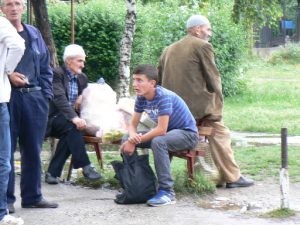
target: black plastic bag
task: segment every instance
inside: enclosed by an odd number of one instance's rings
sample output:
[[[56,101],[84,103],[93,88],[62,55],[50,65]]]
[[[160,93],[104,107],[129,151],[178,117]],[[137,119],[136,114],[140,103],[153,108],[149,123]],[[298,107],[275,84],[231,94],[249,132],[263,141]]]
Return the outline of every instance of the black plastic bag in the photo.
[[[114,201],[119,204],[125,204],[144,203],[156,194],[156,178],[154,173],[152,169],[149,164],[149,155],[139,155],[135,152],[132,156],[127,155],[123,157],[123,162],[119,161],[114,161],[111,163],[115,171],[116,175],[115,177],[119,180],[120,184],[123,189],[122,193],[117,195]]]

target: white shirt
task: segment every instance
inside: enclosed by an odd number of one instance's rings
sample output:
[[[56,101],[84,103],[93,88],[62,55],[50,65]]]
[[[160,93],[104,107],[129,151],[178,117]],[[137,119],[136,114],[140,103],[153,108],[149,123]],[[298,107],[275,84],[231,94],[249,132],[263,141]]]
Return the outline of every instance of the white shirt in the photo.
[[[24,41],[10,22],[5,18],[0,16],[0,103],[9,102],[11,89],[10,83],[8,77],[9,74],[13,73],[16,67],[24,53],[25,47]]]

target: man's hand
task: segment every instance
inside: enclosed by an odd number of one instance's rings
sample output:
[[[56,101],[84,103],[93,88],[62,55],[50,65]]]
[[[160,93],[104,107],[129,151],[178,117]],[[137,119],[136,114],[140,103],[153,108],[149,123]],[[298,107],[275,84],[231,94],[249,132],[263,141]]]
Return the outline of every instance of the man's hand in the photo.
[[[28,82],[28,80],[25,75],[22,74],[17,72],[14,72],[8,76],[11,83],[14,87],[21,87],[25,86]]]
[[[137,146],[129,141],[127,141],[125,142],[121,145],[120,150],[123,154],[124,153],[131,155],[134,153],[135,149],[135,146]]]
[[[84,130],[86,127],[86,122],[85,120],[78,117],[76,117],[72,119],[72,122],[77,126],[75,127],[79,130]]]
[[[82,95],[79,95],[75,102],[74,107],[74,108],[76,112],[80,112],[80,110],[82,99]]]
[[[136,145],[137,144],[141,143],[142,139],[141,141],[142,134],[140,133],[141,134],[135,133],[133,135],[132,133],[128,139],[128,141]]]

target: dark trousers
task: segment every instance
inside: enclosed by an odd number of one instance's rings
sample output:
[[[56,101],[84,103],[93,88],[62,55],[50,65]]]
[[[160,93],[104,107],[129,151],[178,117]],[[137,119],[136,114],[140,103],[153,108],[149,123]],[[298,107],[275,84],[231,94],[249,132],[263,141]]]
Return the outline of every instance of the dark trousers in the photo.
[[[41,185],[41,163],[40,154],[42,147],[47,121],[48,110],[49,106],[48,101],[43,95],[41,91],[35,91],[27,93],[22,93],[17,90],[12,90],[11,98],[9,106],[11,119],[10,123],[11,131],[11,147],[12,151],[11,158],[11,169],[7,193],[7,199],[8,203],[14,203],[16,199],[14,195],[15,189],[14,157],[13,156],[18,139],[21,157],[21,183],[20,181],[22,204],[32,204],[42,200]]]
[[[73,166],[75,169],[83,167],[90,164],[90,161],[87,154],[84,141],[82,132],[78,130],[74,124],[66,119],[62,114],[58,114],[52,121],[48,126],[51,126],[51,131],[50,135],[59,139],[56,150],[52,159],[49,165],[48,171],[52,176],[56,177],[60,177],[65,163],[68,157],[72,154]]]

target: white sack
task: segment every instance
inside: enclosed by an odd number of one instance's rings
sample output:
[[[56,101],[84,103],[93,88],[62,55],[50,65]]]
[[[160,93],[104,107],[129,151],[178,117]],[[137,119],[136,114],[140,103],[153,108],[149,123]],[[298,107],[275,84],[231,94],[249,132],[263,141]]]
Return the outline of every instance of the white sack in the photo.
[[[119,136],[122,136],[125,132],[126,127],[122,113],[118,109],[116,102],[116,94],[110,86],[106,84],[91,83],[84,90],[82,94],[82,99],[80,117],[86,120],[87,126],[86,132],[90,135],[94,135],[98,137],[103,137],[107,134],[115,133]]]

